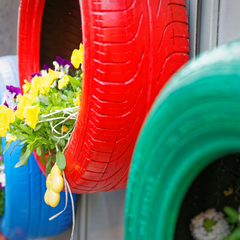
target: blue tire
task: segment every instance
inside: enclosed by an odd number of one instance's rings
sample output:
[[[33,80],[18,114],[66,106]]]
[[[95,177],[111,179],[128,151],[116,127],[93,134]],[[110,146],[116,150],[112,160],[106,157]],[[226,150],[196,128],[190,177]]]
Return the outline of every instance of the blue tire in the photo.
[[[65,193],[61,191],[61,200],[57,207],[52,208],[44,202],[44,196],[46,189],[46,178],[40,171],[33,154],[29,159],[28,164],[23,167],[13,168],[18,161],[21,153],[21,148],[19,145],[15,147],[10,156],[10,153],[15,144],[14,141],[10,148],[5,152],[3,156],[5,167],[6,180],[5,195],[5,203],[4,214],[0,223],[0,229],[4,236],[10,239],[17,239],[15,240],[27,239],[42,238],[56,235],[66,230],[70,225],[72,221],[72,211],[71,202],[68,201],[67,209],[59,216],[50,222],[49,218],[64,209],[65,203]],[[18,85],[17,57],[15,56],[0,57],[0,81],[2,84],[0,88],[0,95],[5,89],[5,85]],[[4,150],[6,139],[2,137],[2,145]],[[73,197],[76,204],[76,195],[74,193]]]

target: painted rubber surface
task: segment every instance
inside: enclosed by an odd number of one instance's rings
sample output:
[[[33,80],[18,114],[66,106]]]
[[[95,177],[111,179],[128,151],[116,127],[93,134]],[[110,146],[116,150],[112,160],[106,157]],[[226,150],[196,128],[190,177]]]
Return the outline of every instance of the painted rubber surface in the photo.
[[[179,211],[185,194],[196,176],[208,165],[215,160],[228,154],[240,152],[240,73],[239,69],[240,61],[240,42],[236,42],[220,47],[200,57],[186,66],[182,71],[175,75],[156,100],[145,122],[134,151],[134,156],[132,161],[127,191],[125,223],[125,240],[159,239],[170,240],[174,239],[174,232]]]
[[[21,148],[16,146],[10,157],[10,151],[15,144],[14,142],[8,151],[4,155],[4,160],[6,177],[5,198],[5,209],[4,214],[1,220],[0,229],[4,236],[10,239],[17,239],[15,240],[42,238],[56,235],[66,230],[70,225],[72,221],[72,214],[71,203],[69,200],[66,211],[50,222],[49,218],[64,209],[65,203],[65,193],[61,191],[61,197],[59,205],[53,209],[44,202],[44,194],[46,190],[46,178],[40,171],[35,159],[32,154],[27,164],[23,167],[13,168],[18,161],[21,153]],[[2,138],[3,146],[5,146],[5,138]],[[76,195],[74,195],[74,199],[76,200]]]
[[[56,235],[66,230],[70,225],[72,221],[72,211],[71,204],[69,201],[66,211],[58,217],[50,222],[48,219],[55,214],[61,211],[65,205],[65,193],[61,191],[61,199],[59,204],[56,208],[52,208],[45,204],[44,199],[44,194],[46,190],[46,177],[41,173],[33,155],[29,158],[28,164],[23,167],[13,168],[19,159],[21,151],[21,147],[15,147],[10,157],[11,146],[6,152],[3,157],[4,159],[6,179],[5,196],[5,208],[3,217],[1,218],[0,229],[4,236],[10,239],[31,239],[52,236]],[[0,57],[0,79],[1,83],[0,92],[4,91],[6,85],[18,85],[17,56]],[[2,146],[5,147],[5,138],[2,138]],[[76,202],[76,195],[73,196]],[[12,144],[12,148],[15,144],[15,143]]]
[[[0,231],[0,240],[7,240],[7,239]]]
[[[149,1],[137,0],[107,1],[81,0],[81,16],[83,25],[84,65],[84,80],[80,111],[75,130],[65,155],[67,159],[66,176],[73,192],[78,193],[90,193],[120,189],[126,187],[128,172],[134,146],[141,126],[145,117],[157,94],[166,82],[178,69],[181,65],[188,61],[188,31],[186,9],[184,0],[157,0]],[[41,55],[39,39],[41,27],[41,18],[44,8],[44,0],[32,1],[22,0],[20,6],[19,41],[20,83],[32,73],[39,71],[39,59]],[[43,171],[44,167],[38,162]]]

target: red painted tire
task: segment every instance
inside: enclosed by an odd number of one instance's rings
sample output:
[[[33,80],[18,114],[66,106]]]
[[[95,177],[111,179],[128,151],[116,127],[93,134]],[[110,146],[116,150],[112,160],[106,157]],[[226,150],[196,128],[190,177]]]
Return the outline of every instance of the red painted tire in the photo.
[[[134,146],[141,126],[145,117],[157,94],[168,80],[188,59],[188,30],[185,0],[153,0],[149,1],[139,0],[98,1],[92,0],[82,0],[80,8],[83,29],[82,33],[84,49],[84,72],[85,80],[83,86],[79,115],[71,141],[65,153],[67,164],[65,172],[73,193],[89,193],[121,189],[126,187],[128,172]],[[22,85],[24,78],[29,77],[31,73],[39,71],[39,58],[46,47],[52,50],[50,46],[40,46],[41,17],[46,8],[43,0],[22,0],[20,7],[19,32],[19,58],[20,80]],[[75,49],[82,38],[78,38],[75,44]],[[71,38],[66,44],[73,42],[74,34]],[[69,23],[61,19],[60,23]],[[71,22],[69,28],[76,25]],[[49,42],[44,38],[45,44]],[[73,0],[67,2],[77,2]],[[76,18],[71,19],[76,22]],[[63,36],[67,35],[63,31]],[[58,6],[62,4],[58,2]],[[55,21],[56,17],[51,21]]]
[[[0,240],[8,240],[4,235],[0,232]]]

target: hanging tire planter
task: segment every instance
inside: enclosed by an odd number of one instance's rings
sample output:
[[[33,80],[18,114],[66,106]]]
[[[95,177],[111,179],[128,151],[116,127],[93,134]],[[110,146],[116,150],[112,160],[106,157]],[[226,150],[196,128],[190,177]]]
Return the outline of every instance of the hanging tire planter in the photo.
[[[190,63],[171,80],[161,93],[154,104],[141,131],[134,153],[127,190],[125,240],[157,239],[174,240],[174,232],[181,204],[189,186],[200,172],[213,161],[228,154],[240,152],[240,74],[239,70],[240,60],[240,40],[220,47],[199,57],[196,61]]]
[[[44,194],[46,190],[46,177],[41,173],[33,155],[29,158],[28,164],[23,167],[15,168],[14,167],[18,161],[21,153],[21,148],[16,146],[10,157],[10,152],[15,143],[13,143],[11,148],[6,151],[3,157],[4,161],[6,178],[5,197],[5,203],[4,214],[1,220],[0,229],[4,236],[10,239],[17,239],[15,240],[28,239],[43,238],[57,235],[66,230],[70,225],[72,221],[72,211],[71,202],[68,201],[67,209],[59,216],[50,222],[48,219],[64,209],[65,203],[65,193],[61,191],[61,199],[57,207],[53,208],[47,205],[44,201]],[[3,148],[5,145],[5,138],[2,138]],[[74,199],[76,202],[76,195],[74,195]]]
[[[40,64],[49,63],[58,55],[66,58],[70,57],[72,49],[77,47],[82,40],[84,48],[84,78],[79,115],[70,143],[65,153],[67,163],[65,171],[66,177],[73,192],[78,193],[89,193],[121,189],[126,187],[128,172],[134,146],[141,126],[145,117],[157,94],[170,77],[188,60],[188,31],[186,9],[184,0],[157,0],[150,3],[141,0],[131,1],[80,1],[80,8],[77,0],[55,2],[51,0],[43,1],[44,0],[30,1],[22,0],[20,4],[19,31],[19,56],[20,84],[22,85],[24,79],[29,77],[32,72],[39,72]],[[38,158],[40,167],[44,173],[44,167]],[[58,11],[52,11],[57,5]],[[83,30],[81,31],[81,20]]]
[[[59,205],[53,209],[44,202],[44,194],[46,190],[46,177],[41,173],[33,155],[29,159],[28,164],[23,167],[15,168],[14,167],[19,160],[21,152],[21,148],[19,145],[14,148],[10,156],[11,149],[16,144],[12,142],[12,146],[5,152],[3,157],[4,161],[6,178],[4,214],[0,222],[0,230],[6,238],[19,240],[24,239],[32,239],[53,236],[59,234],[67,229],[70,225],[72,221],[72,210],[71,203],[69,200],[66,210],[58,217],[49,222],[49,218],[64,209],[65,203],[65,193],[61,191],[61,199]],[[2,84],[0,90],[1,93],[5,91],[7,85],[18,86],[18,65],[17,56],[0,57],[0,80]],[[2,145],[4,150],[6,139],[2,137]],[[74,195],[74,201],[76,201],[76,195]]]

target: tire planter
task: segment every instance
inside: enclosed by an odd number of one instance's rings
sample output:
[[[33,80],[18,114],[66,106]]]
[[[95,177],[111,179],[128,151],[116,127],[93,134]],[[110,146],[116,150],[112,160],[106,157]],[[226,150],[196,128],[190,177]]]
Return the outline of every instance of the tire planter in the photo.
[[[238,41],[221,47],[203,55],[189,64],[181,71],[175,75],[156,100],[149,114],[139,137],[134,153],[127,190],[125,226],[125,240],[157,239],[172,240],[174,236],[175,227],[182,201],[190,185],[199,173],[207,166],[215,160],[226,155],[240,152],[240,74],[239,70],[240,58],[240,42]]]
[[[33,155],[29,158],[28,164],[23,167],[15,168],[14,167],[19,160],[21,152],[21,147],[18,145],[13,151],[10,157],[11,148],[16,144],[12,142],[12,146],[3,155],[5,167],[6,182],[5,193],[5,203],[4,214],[0,222],[0,230],[6,238],[19,240],[24,239],[31,239],[47,237],[56,235],[66,230],[70,225],[72,221],[72,212],[71,203],[69,200],[66,211],[50,222],[48,219],[63,209],[65,205],[65,193],[61,191],[61,199],[59,205],[53,209],[44,202],[44,194],[46,190],[46,177],[41,173]],[[1,84],[0,92],[4,91],[6,85],[18,85],[17,56],[0,57],[0,78]],[[6,139],[1,137],[3,149],[5,145]],[[76,203],[76,196],[74,193],[74,200]]]
[[[139,131],[145,117],[157,94],[170,77],[188,60],[188,31],[186,9],[184,0],[155,0],[150,2],[141,0],[111,1],[90,1],[84,0],[80,1],[81,20],[76,11],[77,0],[55,2],[48,0],[44,4],[44,0],[22,0],[20,4],[19,31],[19,55],[20,83],[33,72],[37,72],[44,61],[48,63],[48,59],[54,60],[57,54],[69,58],[73,48],[77,48],[81,39],[84,46],[84,79],[79,115],[74,132],[69,145],[65,153],[67,164],[65,171],[67,179],[74,193],[91,193],[121,189],[126,187],[128,172],[133,150]],[[54,15],[51,5],[61,7],[60,14]],[[38,158],[38,163],[43,172],[44,168]],[[82,21],[82,32],[75,30],[81,28]],[[59,45],[56,39],[60,39]]]
[[[175,231],[175,235],[174,239],[193,240],[189,227],[191,219],[198,215],[199,213],[204,212],[208,209],[213,208],[218,212],[222,212],[225,206],[229,206],[237,210],[239,206],[239,198],[240,176],[240,161],[239,163],[240,153],[236,153],[234,154],[230,154],[221,158],[216,160],[203,169],[199,175],[195,178],[184,197],[182,202],[177,221]],[[232,191],[229,192],[229,187]]]

